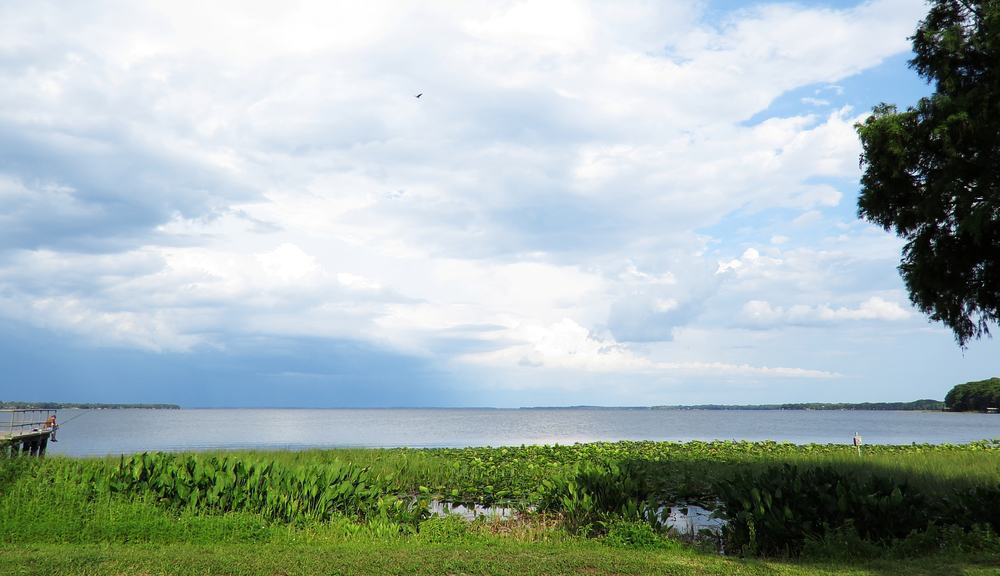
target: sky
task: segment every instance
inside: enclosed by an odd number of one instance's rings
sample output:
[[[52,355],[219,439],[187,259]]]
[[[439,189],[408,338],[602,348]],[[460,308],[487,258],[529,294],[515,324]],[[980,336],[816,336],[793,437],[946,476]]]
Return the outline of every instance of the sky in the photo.
[[[951,333],[913,308],[897,272],[902,241],[856,217],[860,147],[853,127],[879,101],[911,105],[931,90],[907,65],[911,35],[927,7],[918,0],[777,3],[728,0],[485,2],[171,2],[3,2],[0,12],[0,399],[78,402],[167,402],[190,406],[516,406],[895,401],[941,397],[957,383],[1000,375],[1000,343],[989,338],[959,349]]]

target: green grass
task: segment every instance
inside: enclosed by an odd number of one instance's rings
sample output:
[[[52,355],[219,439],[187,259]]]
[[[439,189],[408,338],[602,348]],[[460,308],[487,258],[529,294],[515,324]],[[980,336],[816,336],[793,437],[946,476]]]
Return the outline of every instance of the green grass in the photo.
[[[995,548],[953,548],[915,558],[889,552],[876,560],[770,561],[728,558],[623,524],[602,538],[575,537],[562,528],[557,515],[532,514],[513,522],[477,522],[469,525],[453,520],[424,520],[416,531],[387,517],[334,514],[322,521],[305,517],[289,523],[252,511],[222,513],[158,500],[154,493],[101,491],[82,479],[112,474],[120,459],[51,457],[40,459],[0,459],[0,564],[11,574],[627,574],[704,574],[791,575],[1000,574]],[[319,450],[296,452],[233,452],[197,455],[197,461],[220,455],[247,461],[269,461],[286,470],[303,471],[338,461],[365,466],[390,494],[442,495],[456,500],[532,502],[541,481],[570,473],[581,463],[610,462],[652,465],[664,496],[704,496],[712,483],[737,473],[787,463],[803,466],[829,466],[859,474],[878,474],[904,478],[931,496],[959,488],[1000,484],[1000,450],[994,441],[957,446],[866,447],[862,458],[846,446],[733,442],[689,443],[623,442],[567,446],[457,449]]]
[[[7,573],[14,575],[180,575],[286,576],[305,575],[589,575],[698,575],[791,576],[795,575],[878,576],[946,576],[959,575],[982,576],[1000,574],[1000,568],[984,559],[925,558],[907,561],[878,561],[854,564],[797,563],[741,560],[677,550],[654,551],[613,549],[598,542],[578,541],[551,543],[523,543],[498,539],[485,543],[452,543],[430,544],[412,540],[392,541],[360,540],[327,544],[157,544],[17,545],[0,549],[0,558]]]

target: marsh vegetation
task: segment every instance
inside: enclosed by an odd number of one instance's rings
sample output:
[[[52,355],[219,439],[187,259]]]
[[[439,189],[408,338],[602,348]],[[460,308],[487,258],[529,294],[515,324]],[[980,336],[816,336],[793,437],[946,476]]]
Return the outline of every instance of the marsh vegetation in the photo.
[[[708,572],[723,551],[732,563],[760,557],[795,563],[823,561],[880,562],[895,558],[925,558],[929,562],[990,563],[1000,552],[1000,443],[993,440],[959,445],[869,446],[860,455],[850,446],[747,442],[630,442],[464,449],[365,449],[282,452],[158,453],[115,458],[5,459],[0,466],[0,539],[13,554],[27,545],[203,545],[215,548],[256,543],[282,546],[305,542],[342,546],[365,542],[373,550],[389,547],[468,545],[475,549],[526,545],[579,553],[648,550],[650,563],[663,555],[697,559]],[[671,513],[690,504],[713,510],[723,528],[693,534],[668,521]],[[432,514],[449,508],[441,503],[503,508],[515,512],[501,517],[484,514],[471,521],[456,515]]]

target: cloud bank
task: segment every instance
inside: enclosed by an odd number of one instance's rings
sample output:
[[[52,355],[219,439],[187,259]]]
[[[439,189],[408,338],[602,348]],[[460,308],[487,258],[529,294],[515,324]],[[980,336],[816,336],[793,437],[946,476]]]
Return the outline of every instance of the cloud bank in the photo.
[[[907,0],[876,0],[845,8],[764,3],[718,13],[702,2],[467,2],[445,5],[401,2],[327,3],[184,2],[59,4],[13,2],[0,7],[0,242],[0,316],[90,345],[199,358],[225,353],[258,339],[347,341],[419,360],[470,384],[491,373],[483,398],[531,379],[624,375],[635,399],[669,399],[679,381],[723,380],[735,386],[843,378],[836,358],[796,352],[797,330],[808,329],[848,350],[858,325],[889,338],[901,326],[924,326],[907,304],[893,269],[899,243],[851,218],[859,150],[852,124],[864,116],[841,81],[875,70],[906,52],[923,3]],[[809,91],[793,112],[776,113],[771,105],[796,89]],[[762,349],[763,328],[779,340]]]

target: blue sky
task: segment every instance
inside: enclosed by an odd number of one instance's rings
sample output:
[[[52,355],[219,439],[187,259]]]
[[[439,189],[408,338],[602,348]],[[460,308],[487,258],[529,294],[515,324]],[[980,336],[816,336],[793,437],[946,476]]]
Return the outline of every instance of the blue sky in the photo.
[[[911,105],[929,89],[907,66],[909,37],[926,8],[919,0],[879,0],[871,2],[677,2],[247,3],[9,2],[0,7],[0,253],[0,399],[112,402],[173,402],[188,406],[490,406],[877,401],[940,398],[956,383],[1000,374],[1000,345],[990,339],[959,349],[950,333],[912,308],[896,271],[901,241],[855,218],[859,146],[852,126],[880,101]]]

